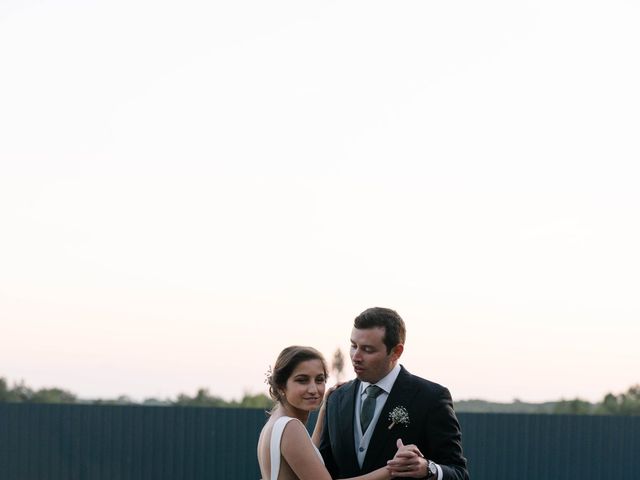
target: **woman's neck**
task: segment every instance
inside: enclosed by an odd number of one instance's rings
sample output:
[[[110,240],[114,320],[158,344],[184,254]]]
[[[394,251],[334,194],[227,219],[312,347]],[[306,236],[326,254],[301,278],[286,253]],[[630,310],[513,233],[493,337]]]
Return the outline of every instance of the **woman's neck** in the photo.
[[[288,416],[299,420],[306,425],[310,412],[306,410],[296,409],[298,408],[293,407],[289,404],[285,404],[281,403],[278,407],[278,411],[281,415],[278,416]]]

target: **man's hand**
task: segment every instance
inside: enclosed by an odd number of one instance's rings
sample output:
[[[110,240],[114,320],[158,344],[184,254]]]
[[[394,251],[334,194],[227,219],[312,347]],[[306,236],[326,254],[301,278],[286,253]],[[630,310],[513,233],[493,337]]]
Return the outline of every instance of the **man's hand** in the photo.
[[[398,450],[393,459],[387,462],[387,467],[390,473],[391,477],[411,477],[424,478],[427,474],[427,462],[420,450],[414,445],[404,445],[401,439],[397,439],[397,444]]]

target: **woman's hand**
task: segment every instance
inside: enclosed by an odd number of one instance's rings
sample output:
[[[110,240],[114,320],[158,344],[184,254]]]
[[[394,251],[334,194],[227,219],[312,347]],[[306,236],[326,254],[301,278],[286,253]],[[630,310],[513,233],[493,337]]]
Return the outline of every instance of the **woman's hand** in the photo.
[[[347,382],[339,382],[333,386],[327,389],[326,388],[325,394],[323,400],[323,406],[327,401],[330,395],[336,390],[346,383]]]

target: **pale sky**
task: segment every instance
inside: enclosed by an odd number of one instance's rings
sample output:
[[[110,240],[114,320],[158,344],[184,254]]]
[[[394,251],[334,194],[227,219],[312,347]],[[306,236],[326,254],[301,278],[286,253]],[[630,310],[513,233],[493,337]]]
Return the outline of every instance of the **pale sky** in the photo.
[[[264,373],[283,347],[293,344],[314,345],[330,358],[338,346],[347,354],[352,320],[362,309],[377,305],[397,309],[408,325],[408,340],[402,362],[410,371],[450,387],[454,398],[538,401],[578,397],[594,401],[640,382],[640,188],[640,61],[640,5],[629,0],[351,2],[2,0],[0,10],[0,376],[36,387],[58,386],[84,397],[170,397],[202,387],[228,399],[265,391]]]

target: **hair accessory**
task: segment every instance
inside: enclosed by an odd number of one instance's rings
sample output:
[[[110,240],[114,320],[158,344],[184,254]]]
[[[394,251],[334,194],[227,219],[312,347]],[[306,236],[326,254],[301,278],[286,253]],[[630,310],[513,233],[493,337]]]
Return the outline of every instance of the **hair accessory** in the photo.
[[[267,372],[265,372],[265,378],[264,383],[268,385],[271,385],[271,381],[273,373],[272,371],[272,367],[270,365]]]

